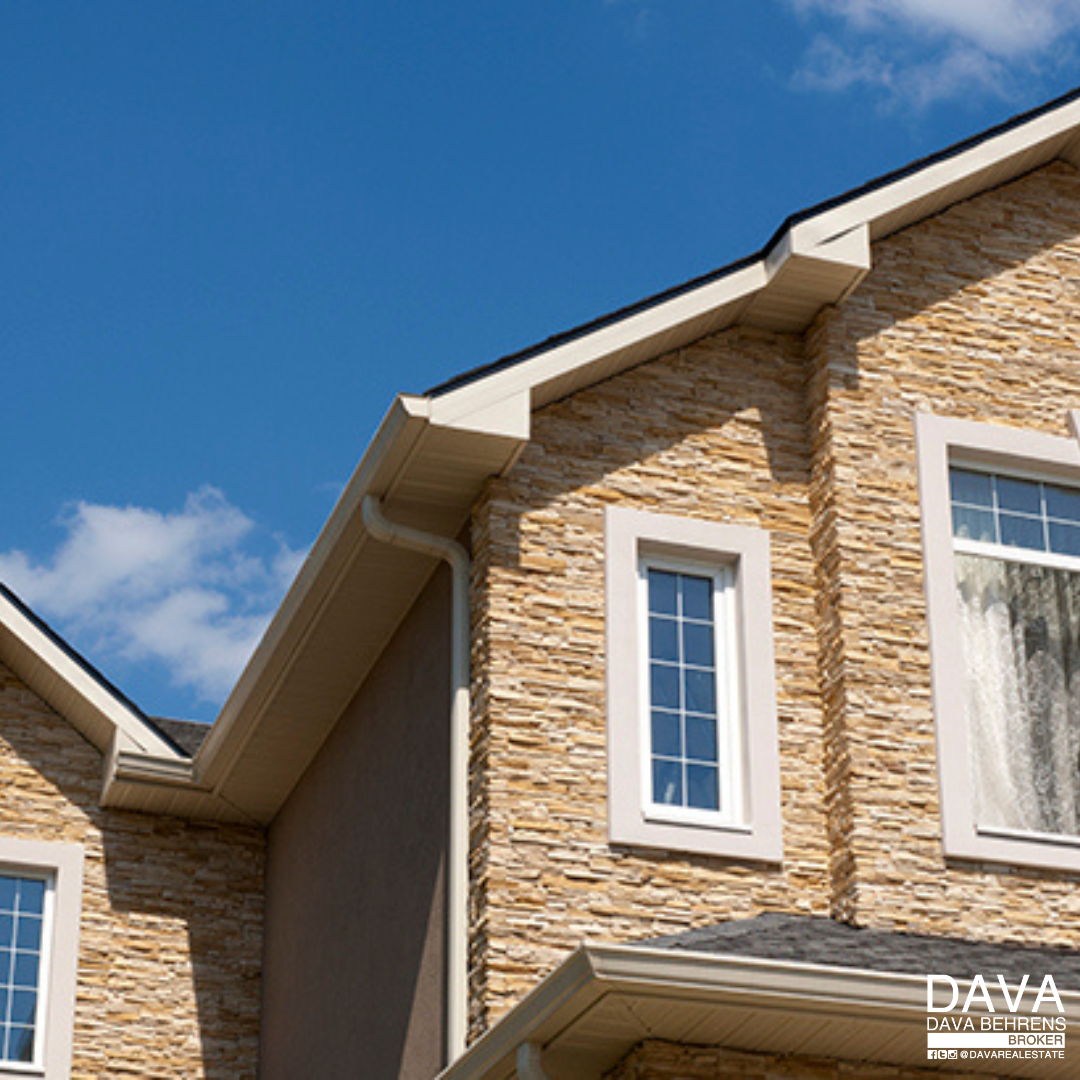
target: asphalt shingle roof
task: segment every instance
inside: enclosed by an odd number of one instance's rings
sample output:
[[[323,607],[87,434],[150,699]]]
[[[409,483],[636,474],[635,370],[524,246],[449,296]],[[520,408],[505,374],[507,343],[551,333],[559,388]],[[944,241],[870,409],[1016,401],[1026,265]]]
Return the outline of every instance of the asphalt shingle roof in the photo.
[[[1058,990],[1080,991],[1080,950],[1062,947],[988,943],[966,939],[853,927],[830,918],[782,913],[765,913],[753,918],[732,921],[637,943],[644,946],[680,950],[916,975],[947,974],[959,979],[1003,975],[1009,984],[1018,984],[1027,973],[1031,984],[1038,987],[1046,974],[1052,974]]]

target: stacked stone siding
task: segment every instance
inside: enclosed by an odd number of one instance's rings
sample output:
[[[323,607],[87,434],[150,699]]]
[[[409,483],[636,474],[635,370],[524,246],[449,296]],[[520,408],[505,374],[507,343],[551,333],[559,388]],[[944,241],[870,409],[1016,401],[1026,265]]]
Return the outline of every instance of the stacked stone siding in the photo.
[[[473,876],[482,904],[473,950],[475,1027],[486,1027],[583,939],[634,940],[774,908],[824,914],[828,908],[828,871],[814,609],[815,581],[810,549],[808,491],[810,467],[801,340],[749,332],[710,339],[584,391],[535,415],[533,441],[509,477],[493,484],[475,514],[473,535],[477,580],[474,596],[475,686],[474,796],[487,811],[482,831],[474,834]],[[603,511],[615,505],[757,526],[770,530],[785,843],[783,868],[612,846],[607,842]]]
[[[584,939],[634,940],[770,910],[831,914],[858,924],[1003,941],[1073,942],[1080,925],[1077,875],[946,862],[942,856],[913,423],[917,411],[1065,434],[1065,409],[1080,405],[1080,175],[1057,163],[876,243],[872,272],[844,303],[823,312],[805,336],[784,336],[746,329],[729,330],[589,388],[533,414],[533,438],[514,470],[491,485],[474,512],[474,640],[473,1027],[484,1030]],[[782,867],[611,846],[607,840],[603,561],[604,509],[612,505],[760,526],[771,533],[784,853]]]
[[[945,862],[942,852],[913,420],[916,411],[1067,435],[1065,411],[1080,401],[1080,174],[1057,163],[876,244],[873,270],[846,303],[823,313],[807,338],[814,458],[815,547],[822,581],[821,628],[828,741],[830,830],[834,849],[833,903],[836,914],[864,925],[987,939],[1074,944],[1080,925],[1077,874]]]
[[[264,835],[260,828],[190,824],[179,820],[103,809],[98,804],[103,764],[99,752],[5,668],[0,665],[0,834],[8,837],[81,844],[85,853],[72,1076],[81,1077],[239,1078],[256,1076],[263,902]]]

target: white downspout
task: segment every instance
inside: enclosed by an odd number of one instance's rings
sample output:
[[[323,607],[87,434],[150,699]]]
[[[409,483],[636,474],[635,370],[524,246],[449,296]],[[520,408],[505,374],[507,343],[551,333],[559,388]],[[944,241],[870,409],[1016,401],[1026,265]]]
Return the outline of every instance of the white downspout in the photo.
[[[469,843],[468,797],[470,694],[470,559],[464,548],[454,540],[389,521],[384,515],[379,498],[368,494],[362,501],[361,516],[368,533],[375,540],[441,558],[450,564],[452,577],[450,794],[448,851],[447,855],[446,1042],[447,1066],[453,1063],[466,1049],[468,1017],[468,877]]]

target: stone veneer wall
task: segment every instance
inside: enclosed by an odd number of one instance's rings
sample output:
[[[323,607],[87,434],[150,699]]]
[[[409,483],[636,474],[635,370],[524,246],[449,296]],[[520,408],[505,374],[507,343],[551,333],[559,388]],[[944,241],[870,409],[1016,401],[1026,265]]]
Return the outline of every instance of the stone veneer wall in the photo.
[[[473,1026],[482,1031],[585,938],[631,941],[771,909],[823,914],[828,910],[828,857],[824,810],[822,709],[819,701],[808,492],[810,465],[801,340],[742,331],[718,336],[590,388],[535,414],[532,442],[508,477],[493,484],[474,514],[474,754],[473,802],[483,831],[473,833]],[[603,511],[615,504],[671,514],[760,526],[771,534],[785,857],[783,867],[613,846],[607,840]]]
[[[485,1029],[584,939],[631,940],[773,909],[831,914],[861,924],[997,940],[1072,942],[1080,925],[1078,875],[944,863],[941,844],[913,432],[916,410],[1064,434],[1064,410],[1080,404],[1080,176],[1057,163],[875,244],[873,271],[845,302],[823,313],[804,339],[737,329],[718,335],[580,392],[534,414],[533,439],[510,475],[492,484],[474,512],[473,979],[473,1034]],[[607,844],[604,679],[603,516],[610,504],[762,526],[771,532],[785,859],[781,868],[614,847]]]
[[[1067,435],[1065,409],[1080,405],[1080,173],[1057,163],[875,244],[873,270],[840,307],[823,313],[808,336],[814,463],[815,546],[822,572],[821,628],[828,739],[830,832],[834,848],[834,913],[863,925],[988,939],[1074,944],[1080,927],[1080,874],[947,863],[942,853],[913,421],[916,411]]]
[[[226,1080],[256,1076],[263,904],[264,835],[262,829],[201,824],[99,808],[102,766],[101,754],[0,664],[0,833],[11,837],[82,844],[85,853],[72,1076],[77,1077],[122,1076],[168,1078],[214,1077]]]

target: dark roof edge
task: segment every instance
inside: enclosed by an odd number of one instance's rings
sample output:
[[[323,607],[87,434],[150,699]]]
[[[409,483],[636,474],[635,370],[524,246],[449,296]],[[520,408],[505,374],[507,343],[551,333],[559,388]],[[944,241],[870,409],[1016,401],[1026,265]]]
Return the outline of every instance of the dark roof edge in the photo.
[[[14,606],[42,633],[106,691],[130,710],[179,754],[186,758],[191,756],[166,732],[149,717],[125,694],[120,690],[92,664],[76,650],[4,583],[0,582],[0,594]]]
[[[847,191],[789,215],[759,250],[726,265],[551,337],[539,343],[463,372],[423,392],[426,397],[438,397],[523,362],[552,349],[573,341],[734,273],[764,258],[792,227],[810,218],[833,209],[958,155],[1080,98],[1080,86],[1053,100],[1014,116],[983,131],[875,178]]]

